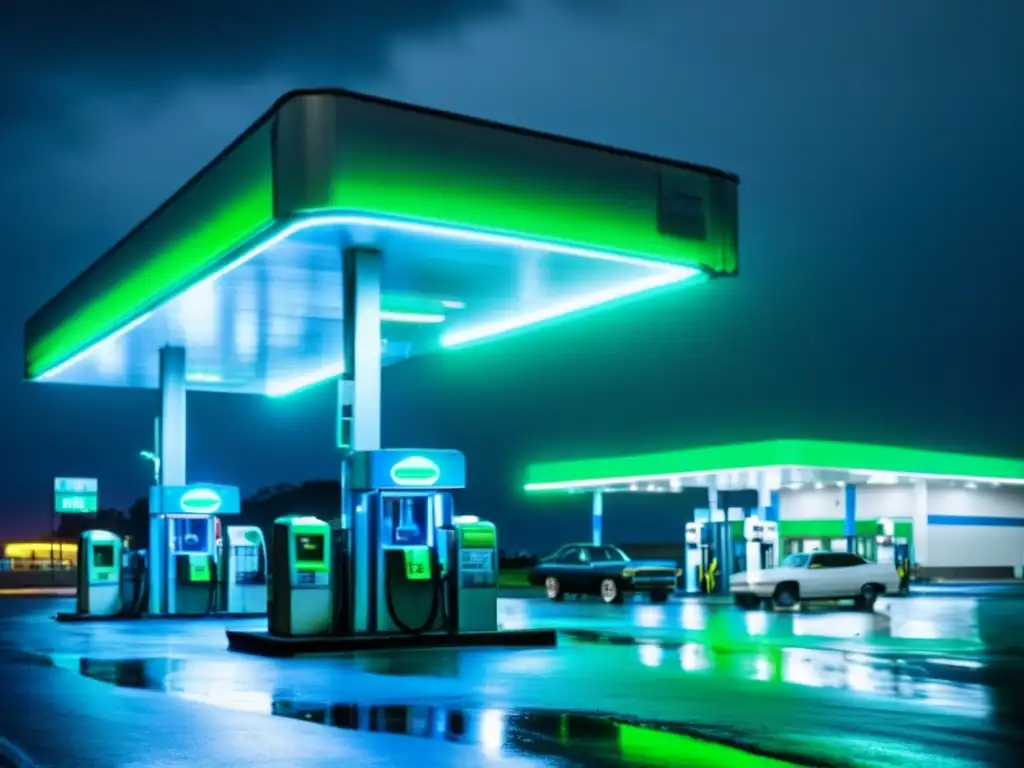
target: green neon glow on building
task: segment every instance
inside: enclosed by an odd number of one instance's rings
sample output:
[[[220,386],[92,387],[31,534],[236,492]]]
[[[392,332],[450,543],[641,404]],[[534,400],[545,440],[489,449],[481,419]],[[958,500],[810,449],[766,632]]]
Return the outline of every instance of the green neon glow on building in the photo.
[[[735,747],[705,740],[692,736],[651,728],[620,724],[618,730],[620,755],[631,764],[649,766],[686,766],[694,768],[786,768],[795,764],[777,758],[751,753]]]
[[[33,379],[106,337],[204,277],[229,255],[242,249],[273,225],[274,184],[269,147],[269,126],[264,126],[198,179],[185,197],[171,201],[140,227],[146,234],[144,243],[131,234],[106,256],[118,261],[123,274],[111,286],[33,341],[26,350],[26,375]],[[82,276],[82,291],[91,288],[91,272],[98,284],[104,271],[94,267]]]
[[[618,255],[666,268],[690,267],[687,279],[703,269],[716,274],[734,274],[737,268],[735,178],[717,171],[639,157],[491,125],[473,124],[460,119],[346,93],[329,91],[287,95],[252,129],[31,319],[26,328],[25,374],[30,380],[46,376],[133,324],[298,221],[335,216],[385,217],[527,241],[541,251],[547,246]],[[692,237],[664,232],[658,200],[663,184],[677,184],[679,178],[694,186],[706,204],[706,235]],[[608,295],[580,308],[568,303],[560,314],[537,313],[510,328],[487,321],[480,328],[446,331],[442,347],[456,346],[543,322],[620,298]],[[383,310],[437,317],[465,309],[467,297],[455,296],[441,307],[412,308],[410,296],[392,297],[384,285]],[[505,258],[514,265],[518,246],[505,245]],[[633,290],[638,294],[674,282],[669,279]]]
[[[679,476],[786,467],[802,467],[849,471],[886,472],[910,475],[1024,484],[1024,461],[1020,460],[869,444],[813,440],[777,440],[705,447],[615,458],[603,458],[536,464],[527,468],[526,490],[533,492],[591,488]]]

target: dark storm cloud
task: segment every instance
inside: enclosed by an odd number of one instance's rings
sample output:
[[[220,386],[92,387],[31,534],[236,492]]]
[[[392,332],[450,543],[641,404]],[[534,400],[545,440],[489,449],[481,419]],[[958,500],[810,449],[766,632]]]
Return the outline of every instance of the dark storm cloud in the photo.
[[[52,88],[54,83],[93,85],[115,80],[118,86],[154,91],[191,79],[252,79],[269,70],[283,68],[300,73],[304,69],[325,73],[334,70],[338,77],[374,73],[385,67],[389,43],[402,35],[442,33],[463,22],[508,12],[513,0],[377,0],[370,2],[311,0],[292,6],[269,0],[215,3],[204,0],[178,0],[164,4],[128,2],[61,0],[57,2],[8,2],[0,13],[0,50],[5,74],[2,81],[5,119],[52,119],[61,107]]]
[[[66,111],[62,100],[68,98],[67,87],[95,88],[113,82],[121,90],[133,88],[158,97],[160,90],[192,80],[253,80],[268,72],[286,70],[298,77],[317,77],[305,85],[338,85],[353,77],[380,74],[386,70],[389,45],[407,36],[453,35],[464,24],[513,12],[517,0],[309,0],[291,5],[273,0],[213,2],[206,0],[175,0],[165,3],[64,0],[25,2],[4,2],[0,15],[0,118],[7,123],[49,122]],[[596,1],[560,0],[563,6],[594,8],[604,3]]]

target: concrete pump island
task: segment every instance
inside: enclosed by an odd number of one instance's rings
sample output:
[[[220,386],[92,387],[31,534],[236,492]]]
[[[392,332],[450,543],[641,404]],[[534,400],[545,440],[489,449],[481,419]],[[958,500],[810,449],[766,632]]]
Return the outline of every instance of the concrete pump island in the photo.
[[[78,606],[66,621],[268,614],[268,632],[227,631],[233,650],[279,656],[385,647],[465,645],[550,646],[556,642],[553,630],[502,631],[497,620],[498,533],[492,523],[455,512],[451,493],[466,485],[466,458],[455,450],[385,448],[381,443],[381,368],[420,355],[476,344],[629,297],[737,272],[737,177],[721,172],[341,91],[290,92],[180,190],[30,318],[25,327],[25,378],[38,383],[155,389],[159,392],[158,482],[150,491],[150,541],[146,550],[133,550],[107,531],[88,531],[80,541]],[[326,380],[337,381],[337,433],[343,503],[335,521],[291,516],[276,521],[268,544],[259,528],[230,525],[241,508],[239,488],[195,479],[187,473],[186,405],[188,391],[281,397]]]

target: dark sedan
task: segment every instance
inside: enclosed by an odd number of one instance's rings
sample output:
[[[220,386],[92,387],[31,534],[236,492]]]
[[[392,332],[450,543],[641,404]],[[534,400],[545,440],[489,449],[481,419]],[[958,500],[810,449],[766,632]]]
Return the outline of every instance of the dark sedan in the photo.
[[[632,560],[618,548],[609,545],[567,544],[543,560],[529,572],[529,584],[544,587],[548,598],[555,601],[562,600],[567,594],[599,596],[605,603],[617,603],[622,601],[626,593],[648,593],[653,603],[665,602],[676,588],[679,571],[675,563],[668,561]]]

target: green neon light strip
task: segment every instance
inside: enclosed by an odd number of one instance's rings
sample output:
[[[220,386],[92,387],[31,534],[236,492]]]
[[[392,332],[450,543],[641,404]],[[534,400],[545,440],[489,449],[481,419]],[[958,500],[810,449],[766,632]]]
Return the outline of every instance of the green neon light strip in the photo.
[[[360,152],[346,155],[343,173],[336,178],[326,210],[356,210],[380,216],[400,215],[410,220],[440,222],[472,230],[535,233],[534,241],[571,242],[589,250],[642,254],[648,258],[681,266],[705,265],[721,273],[735,270],[736,252],[725,248],[717,236],[704,240],[687,240],[660,232],[652,219],[651,201],[642,197],[612,201],[595,199],[585,190],[569,190],[562,186],[546,185],[532,172],[517,178],[502,171],[465,162],[446,153],[443,163],[429,163],[413,157],[395,157],[391,145],[370,146],[375,138],[366,135]],[[720,229],[712,208],[709,213],[708,230],[717,235]],[[493,176],[500,172],[500,181]]]
[[[808,539],[837,539],[845,537],[845,521],[841,519],[822,519],[784,520],[778,521],[779,539],[793,538]],[[859,537],[868,537],[873,538],[877,535],[879,521],[875,519],[858,519],[855,523],[855,535]],[[893,520],[895,537],[900,538],[912,539],[913,523],[905,520]],[[742,523],[738,523],[739,528],[742,532]]]
[[[1024,460],[931,451],[880,445],[812,440],[779,440],[707,447],[617,458],[604,458],[539,464],[528,467],[525,489],[530,492],[596,489],[611,485],[658,481],[697,475],[797,467],[869,473],[882,472],[925,478],[945,478],[967,481],[1024,484]]]
[[[351,214],[331,214],[314,216],[296,221],[270,235],[217,271],[186,287],[188,291],[205,282],[215,280],[259,255],[298,232],[319,227],[368,227],[410,232],[445,239],[468,241],[512,249],[541,249],[555,253],[635,265],[652,270],[653,274],[612,289],[572,298],[563,303],[518,317],[446,334],[441,339],[442,346],[453,347],[521,328],[642,292],[688,280],[699,275],[699,271],[690,267],[677,267],[635,256],[603,251],[594,251],[570,245],[534,241],[510,235],[473,231],[424,223]],[[60,361],[58,348],[51,342],[48,348],[58,350],[48,355],[33,351],[30,356],[31,373],[38,368],[43,372],[33,374],[33,378],[44,379],[51,378],[87,355],[100,343],[121,336],[148,319],[151,311],[129,320],[124,326],[104,336],[97,337],[85,348]],[[65,334],[64,338],[71,338],[71,331],[57,331]],[[75,325],[83,323],[80,316],[73,320]],[[98,302],[89,308],[104,304]]]

